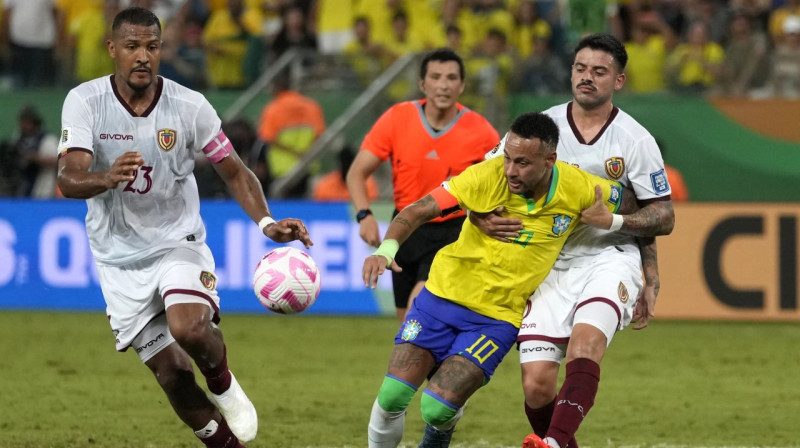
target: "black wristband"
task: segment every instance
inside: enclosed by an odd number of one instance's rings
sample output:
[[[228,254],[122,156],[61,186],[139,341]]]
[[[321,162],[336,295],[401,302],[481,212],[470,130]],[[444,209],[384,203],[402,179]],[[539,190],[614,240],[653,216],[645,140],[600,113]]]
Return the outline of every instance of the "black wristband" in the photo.
[[[356,219],[357,223],[359,223],[365,218],[368,216],[373,214],[371,210],[367,208],[368,209],[363,209],[358,211],[356,215]]]

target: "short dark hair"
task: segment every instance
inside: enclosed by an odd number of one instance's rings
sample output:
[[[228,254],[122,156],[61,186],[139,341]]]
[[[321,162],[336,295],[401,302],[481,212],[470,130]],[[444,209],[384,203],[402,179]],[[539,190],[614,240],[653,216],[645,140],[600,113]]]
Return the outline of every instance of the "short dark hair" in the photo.
[[[147,27],[155,25],[158,27],[159,32],[161,32],[161,23],[157,16],[151,11],[145,8],[134,6],[120,11],[115,17],[112,26],[112,33],[117,31],[123,24],[128,24],[145,26]]]
[[[587,36],[580,40],[575,49],[575,56],[582,49],[587,47],[593,50],[599,50],[608,53],[613,57],[617,64],[620,72],[624,71],[628,60],[628,55],[624,46],[617,38],[610,34],[606,33],[595,33]]]
[[[551,150],[555,150],[557,146],[559,137],[559,128],[551,117],[540,112],[527,112],[517,117],[512,124],[510,128],[511,132],[525,139],[538,138]]]
[[[426,54],[421,62],[420,71],[420,79],[425,79],[427,72],[429,62],[433,61],[442,62],[454,61],[458,63],[459,67],[459,71],[462,81],[465,79],[465,72],[464,63],[461,57],[454,51],[448,48],[439,48]]]

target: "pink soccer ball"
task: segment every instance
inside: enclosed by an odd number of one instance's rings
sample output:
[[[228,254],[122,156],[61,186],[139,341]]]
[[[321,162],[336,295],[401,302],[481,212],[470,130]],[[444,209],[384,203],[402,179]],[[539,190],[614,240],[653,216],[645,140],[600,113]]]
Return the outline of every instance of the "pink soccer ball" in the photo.
[[[284,246],[267,253],[259,262],[255,269],[253,281],[254,291],[256,296],[262,305],[271,311],[282,314],[294,314],[303,311],[314,303],[320,292],[321,280],[317,265],[311,256],[301,250],[288,246]]]

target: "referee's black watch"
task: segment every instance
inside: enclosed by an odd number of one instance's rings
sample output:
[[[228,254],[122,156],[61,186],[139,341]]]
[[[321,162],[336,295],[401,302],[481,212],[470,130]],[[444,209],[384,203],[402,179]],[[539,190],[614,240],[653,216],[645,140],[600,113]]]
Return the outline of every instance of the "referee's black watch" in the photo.
[[[367,208],[368,209],[362,209],[358,211],[356,215],[356,219],[357,223],[359,223],[368,216],[374,214],[371,210]]]

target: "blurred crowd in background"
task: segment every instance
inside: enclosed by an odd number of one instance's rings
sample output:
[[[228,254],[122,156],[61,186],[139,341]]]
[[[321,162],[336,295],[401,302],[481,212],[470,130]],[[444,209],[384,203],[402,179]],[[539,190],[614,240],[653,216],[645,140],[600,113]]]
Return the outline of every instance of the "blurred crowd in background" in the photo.
[[[135,4],[153,10],[162,21],[164,42],[160,74],[197,90],[244,90],[287,50],[295,48],[311,53],[341,58],[364,88],[379,74],[401,56],[446,46],[454,49],[465,59],[468,84],[481,96],[504,97],[515,92],[539,94],[568,94],[572,47],[581,32],[609,31],[625,42],[629,56],[625,92],[640,94],[667,92],[754,98],[800,98],[800,0],[618,0],[317,0],[0,0],[0,92],[19,88],[66,87],[111,73],[114,67],[105,46],[113,16],[121,9]],[[34,196],[36,175],[54,170],[54,152],[41,146],[48,143],[36,111],[28,108],[20,112],[18,137],[4,144],[0,157],[7,160],[14,151],[24,154],[22,168],[0,181],[0,195]],[[263,122],[242,131],[245,150],[264,160],[262,135],[267,127]],[[299,138],[313,141],[324,129],[324,117],[321,125],[314,126],[313,135]],[[299,196],[312,196],[312,191],[298,191]]]

